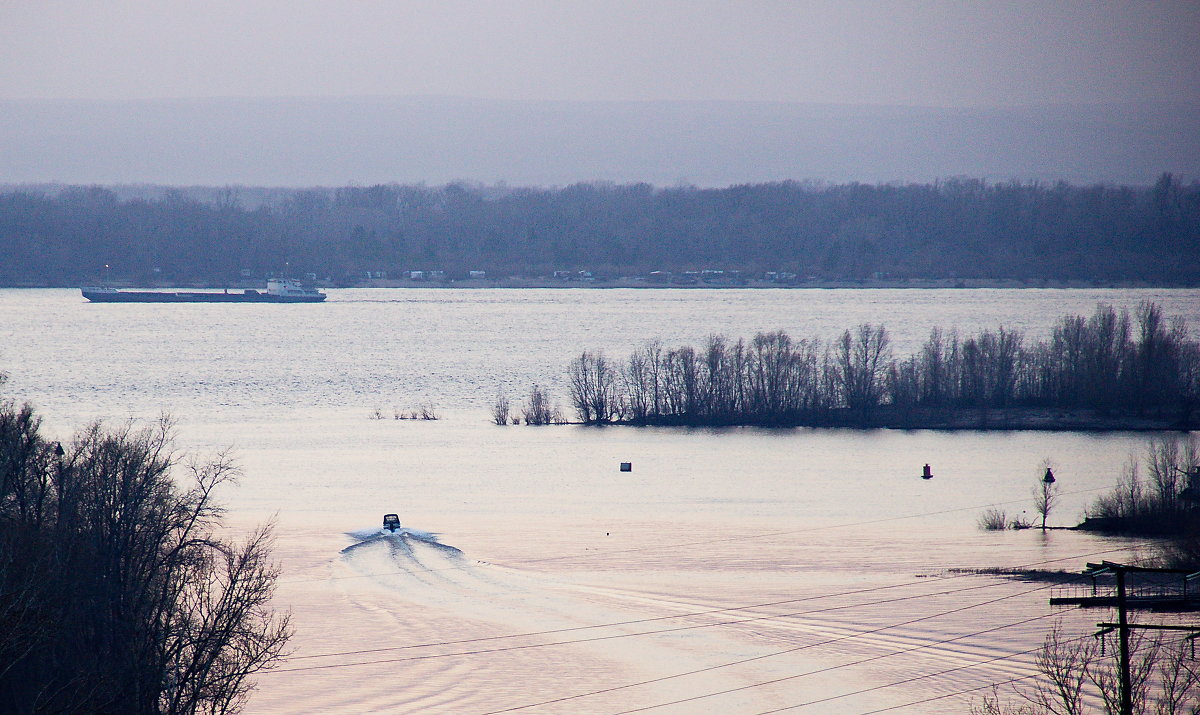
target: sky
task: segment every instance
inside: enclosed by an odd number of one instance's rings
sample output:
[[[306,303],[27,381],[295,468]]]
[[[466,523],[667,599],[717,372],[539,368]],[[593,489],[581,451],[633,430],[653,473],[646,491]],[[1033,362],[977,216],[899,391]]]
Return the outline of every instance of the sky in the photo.
[[[441,96],[514,100],[715,100],[959,107],[1200,100],[1200,0],[895,0],[867,2],[848,0],[524,0],[468,2],[464,0],[224,0],[186,1],[0,0],[0,99],[123,99],[252,97]]]

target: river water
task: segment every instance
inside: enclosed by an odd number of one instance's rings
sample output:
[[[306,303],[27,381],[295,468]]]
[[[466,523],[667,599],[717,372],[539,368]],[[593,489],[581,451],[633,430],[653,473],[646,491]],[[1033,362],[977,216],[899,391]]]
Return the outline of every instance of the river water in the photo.
[[[1072,635],[1087,633],[1106,613],[1051,610],[1046,585],[978,575],[972,569],[1012,566],[1080,570],[1088,560],[1127,558],[1137,542],[1064,531],[982,532],[975,521],[989,505],[1032,518],[1032,493],[1044,459],[1051,459],[1063,493],[1050,523],[1073,525],[1095,497],[1113,484],[1128,456],[1145,452],[1146,434],[1104,433],[602,428],[494,426],[488,413],[498,391],[518,404],[537,382],[565,406],[564,371],[570,357],[587,348],[619,358],[650,340],[697,345],[714,332],[741,338],[766,329],[828,340],[862,322],[885,324],[899,355],[915,350],[934,326],[968,332],[1004,325],[1040,339],[1064,313],[1089,314],[1098,302],[1129,308],[1153,299],[1170,315],[1200,316],[1200,290],[332,290],[322,305],[87,304],[75,290],[0,290],[0,369],[11,376],[3,395],[38,406],[47,431],[61,439],[96,418],[115,423],[173,415],[180,449],[205,455],[231,447],[244,475],[221,495],[237,530],[274,518],[281,574],[277,602],[294,613],[293,654],[276,672],[260,676],[247,712],[613,713],[966,712],[988,684],[1032,674],[1031,654],[1056,619]],[[384,512],[397,512],[406,529],[386,536],[378,528]],[[392,419],[424,404],[437,412],[437,421]],[[918,478],[926,462],[936,477]]]

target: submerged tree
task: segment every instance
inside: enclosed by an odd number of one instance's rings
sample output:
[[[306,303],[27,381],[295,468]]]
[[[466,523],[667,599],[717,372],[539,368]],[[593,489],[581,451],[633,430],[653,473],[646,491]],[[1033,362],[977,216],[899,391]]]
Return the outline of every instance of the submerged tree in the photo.
[[[1036,512],[1041,518],[1041,528],[1044,532],[1047,527],[1047,519],[1057,504],[1059,493],[1059,487],[1053,473],[1051,459],[1045,458],[1039,468],[1038,482],[1034,489],[1034,507]]]
[[[534,384],[531,389],[530,396],[522,408],[522,415],[526,425],[548,425],[557,421],[555,411],[546,392],[539,385]]]
[[[617,371],[602,353],[585,352],[571,362],[568,370],[569,388],[572,401],[582,421],[586,423],[608,423],[620,418],[622,413]]]
[[[9,712],[200,713],[237,711],[251,689],[250,675],[271,667],[281,656],[291,632],[288,616],[269,607],[278,571],[270,559],[271,525],[255,530],[240,544],[219,535],[222,510],[213,500],[214,489],[236,477],[236,469],[224,454],[211,461],[181,461],[172,450],[168,420],[145,429],[88,427],[68,446],[45,440],[33,409],[0,403],[0,710]],[[187,486],[177,484],[172,474],[181,469],[188,473]]]
[[[508,397],[502,392],[498,392],[492,410],[492,417],[494,424],[501,426],[507,425],[510,419],[511,407]]]

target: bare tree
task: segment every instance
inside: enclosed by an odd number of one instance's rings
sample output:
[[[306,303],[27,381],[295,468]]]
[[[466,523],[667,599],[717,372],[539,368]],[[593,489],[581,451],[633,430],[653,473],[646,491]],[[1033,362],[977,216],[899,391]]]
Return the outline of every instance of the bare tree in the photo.
[[[889,338],[884,327],[861,324],[855,332],[845,331],[835,344],[836,373],[846,407],[865,412],[879,405],[881,398],[886,366],[890,360]]]
[[[1145,511],[1148,505],[1145,490],[1140,475],[1139,464],[1136,457],[1131,454],[1124,465],[1116,486],[1112,491],[1097,498],[1088,511],[1089,516],[1114,519],[1127,519],[1134,518]]]
[[[950,393],[949,367],[947,357],[947,341],[940,328],[933,328],[918,357],[919,366],[916,370],[920,380],[919,402],[937,407],[944,405]],[[949,344],[957,344],[957,334],[952,333],[948,340]]]
[[[611,422],[620,418],[622,412],[621,394],[618,388],[618,377],[616,371],[602,353],[585,352],[571,362],[568,370],[569,386],[572,401],[582,421],[586,424]]]
[[[1151,677],[1155,672],[1161,649],[1162,641],[1161,636],[1148,637],[1143,630],[1135,630],[1130,634],[1129,649],[1131,654],[1130,667],[1130,698],[1134,713],[1145,713],[1148,700],[1152,694],[1153,685]],[[1091,684],[1095,687],[1104,705],[1107,715],[1118,715],[1122,712],[1121,679],[1116,653],[1116,647],[1110,649],[1109,657],[1095,657],[1082,663]]]
[[[1155,712],[1159,715],[1195,715],[1200,709],[1200,673],[1190,651],[1184,641],[1162,642],[1156,654],[1155,671],[1154,675],[1159,685],[1159,696]]]
[[[1068,640],[1063,637],[1060,624],[1056,623],[1045,639],[1043,645],[1036,658],[1037,669],[1045,677],[1033,691],[1023,693],[1024,697],[1043,711],[1057,715],[1081,715],[1085,714],[1084,688],[1088,681],[1087,666],[1095,661],[1098,655],[1096,644],[1093,639],[1077,640]]]
[[[269,604],[278,572],[270,560],[271,526],[262,527],[238,545],[220,535],[222,509],[212,499],[215,490],[238,474],[228,456],[182,464],[171,448],[169,420],[141,430],[129,425],[110,431],[96,424],[82,431],[67,450],[43,439],[31,410],[0,404],[0,553],[18,555],[20,568],[0,568],[0,602],[6,625],[0,644],[0,711],[224,713],[239,709],[250,689],[250,676],[277,663],[290,635],[289,616],[273,612]],[[179,486],[171,474],[181,468],[188,471],[187,488]]]
[[[1059,487],[1052,471],[1053,464],[1049,458],[1045,458],[1040,465],[1038,475],[1038,482],[1034,488],[1034,507],[1042,522],[1041,527],[1044,532],[1047,527],[1047,519],[1056,505],[1059,495]]]
[[[1147,462],[1151,485],[1154,489],[1156,498],[1161,508],[1168,511],[1176,509],[1178,505],[1178,499],[1185,485],[1183,477],[1190,468],[1197,463],[1197,452],[1196,443],[1190,440],[1182,443],[1174,438],[1152,440],[1148,449]]]
[[[497,425],[503,426],[508,424],[511,411],[510,403],[507,396],[502,392],[498,392],[496,398],[492,411],[493,422]]]
[[[530,396],[522,408],[522,415],[526,425],[545,425],[552,424],[555,420],[555,415],[548,396],[539,385],[534,384],[531,389]]]
[[[979,702],[972,704],[969,711],[971,715],[1042,715],[1032,706],[1027,704],[1006,702],[1002,696],[997,686],[993,685],[990,694],[985,694]]]
[[[1039,677],[1030,688],[1013,687],[1022,704],[1005,701],[998,688],[971,707],[971,712],[978,715],[1081,715],[1097,711],[1097,701],[1106,715],[1118,715],[1121,711],[1120,684],[1117,660],[1117,648],[1104,648],[1101,642],[1090,636],[1066,638],[1057,622],[1047,635],[1035,661]],[[1162,630],[1151,636],[1139,630],[1131,634],[1130,647],[1132,657],[1130,678],[1133,712],[1161,715],[1195,714],[1200,711],[1200,678],[1190,656],[1190,645],[1183,639],[1162,635]]]

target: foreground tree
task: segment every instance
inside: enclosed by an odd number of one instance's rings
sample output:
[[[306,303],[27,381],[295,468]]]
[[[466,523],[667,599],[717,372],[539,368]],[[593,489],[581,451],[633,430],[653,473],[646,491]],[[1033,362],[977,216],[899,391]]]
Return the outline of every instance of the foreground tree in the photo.
[[[168,420],[140,430],[130,425],[112,431],[92,424],[65,447],[40,435],[40,420],[31,408],[0,403],[0,712],[173,713],[224,713],[238,710],[252,687],[249,677],[279,661],[291,632],[288,615],[274,612],[269,605],[278,572],[270,559],[271,526],[260,527],[239,544],[218,535],[223,510],[213,501],[214,489],[236,477],[236,470],[224,454],[211,461],[182,462],[172,450]],[[176,484],[174,471],[187,471],[187,487]]]
[[[1013,687],[1017,701],[1003,697],[998,688],[970,708],[971,715],[1084,715],[1088,713],[1120,714],[1121,704],[1116,647],[1104,648],[1091,636],[1066,638],[1057,624],[1047,636],[1036,658],[1037,678],[1031,687]],[[1200,712],[1200,672],[1191,656],[1189,643],[1184,639],[1157,632],[1151,635],[1139,630],[1132,635],[1130,647],[1133,654],[1130,670],[1131,699],[1134,714],[1153,713],[1157,715],[1177,715]]]

